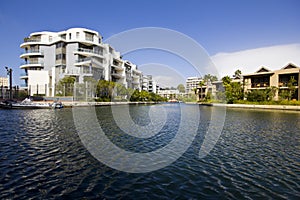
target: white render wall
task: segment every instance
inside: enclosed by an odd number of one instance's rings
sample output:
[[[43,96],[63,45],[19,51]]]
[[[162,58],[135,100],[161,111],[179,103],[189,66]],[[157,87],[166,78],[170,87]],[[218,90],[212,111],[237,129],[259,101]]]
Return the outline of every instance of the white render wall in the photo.
[[[29,86],[30,94],[31,96],[38,93],[39,94],[44,94],[48,96],[49,96],[49,92],[48,88],[49,82],[49,73],[48,71],[28,70],[28,88]]]

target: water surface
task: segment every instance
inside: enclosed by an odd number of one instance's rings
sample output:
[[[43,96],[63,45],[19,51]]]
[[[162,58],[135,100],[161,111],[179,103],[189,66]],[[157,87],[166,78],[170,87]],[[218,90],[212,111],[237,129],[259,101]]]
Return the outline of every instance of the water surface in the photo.
[[[86,150],[77,133],[73,118],[72,109],[52,110],[0,110],[0,199],[78,199],[85,198],[92,199],[96,198],[103,199],[207,199],[300,199],[300,148],[299,141],[300,112],[265,111],[241,109],[227,109],[225,124],[221,135],[215,147],[207,157],[201,159],[197,156],[209,124],[212,110],[218,108],[193,105],[174,104],[155,105],[165,109],[168,115],[166,123],[163,128],[156,136],[145,139],[130,136],[119,129],[113,119],[110,107],[96,107],[98,119],[109,139],[120,147],[130,151],[143,152],[149,152],[168,144],[174,138],[180,122],[180,105],[182,109],[194,109],[200,112],[201,119],[195,140],[185,153],[172,164],[159,170],[147,173],[128,173],[109,168],[97,160]],[[150,122],[149,112],[150,106],[130,106],[130,113],[133,119],[137,124],[146,125]],[[80,108],[87,111],[91,108]]]

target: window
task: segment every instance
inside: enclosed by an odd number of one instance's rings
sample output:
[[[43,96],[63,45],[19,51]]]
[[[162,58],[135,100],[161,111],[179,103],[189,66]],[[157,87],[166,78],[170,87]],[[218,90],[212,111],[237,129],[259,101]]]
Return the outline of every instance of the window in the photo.
[[[62,34],[64,35],[61,35],[61,38],[65,40],[66,38],[66,34]]]
[[[76,39],[79,39],[79,32],[76,32]]]
[[[56,56],[56,60],[59,60],[64,59],[62,60],[66,59],[66,55],[64,54],[57,54]]]
[[[56,44],[56,48],[58,48],[65,47],[65,43],[63,42],[58,43]]]
[[[71,40],[71,33],[69,33],[69,40]]]

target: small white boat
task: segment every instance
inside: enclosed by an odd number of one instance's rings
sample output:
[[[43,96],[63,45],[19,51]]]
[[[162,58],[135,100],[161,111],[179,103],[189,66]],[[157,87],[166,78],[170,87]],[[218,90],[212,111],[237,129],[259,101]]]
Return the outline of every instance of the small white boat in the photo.
[[[5,101],[0,103],[0,108],[11,109],[46,109],[57,108],[61,108],[63,107],[62,103],[54,102],[53,104],[49,103],[46,103],[34,102],[27,98],[21,102],[19,103],[15,101],[9,100]]]
[[[55,102],[50,106],[53,106],[51,107],[55,109],[59,109],[63,108],[63,104],[60,102]]]

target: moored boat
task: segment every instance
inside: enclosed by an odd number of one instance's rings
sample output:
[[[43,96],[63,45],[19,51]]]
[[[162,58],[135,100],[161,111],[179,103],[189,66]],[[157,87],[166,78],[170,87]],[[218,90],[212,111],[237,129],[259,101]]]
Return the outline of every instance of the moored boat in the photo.
[[[27,98],[21,102],[17,102],[13,100],[8,100],[1,102],[0,103],[0,108],[9,109],[48,109],[55,108],[53,109],[59,108],[63,108],[63,106],[61,102],[48,103],[34,102]]]

